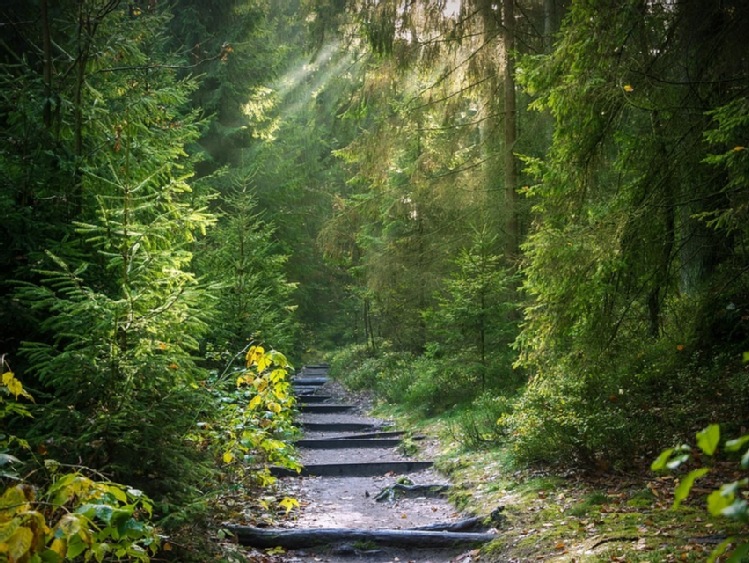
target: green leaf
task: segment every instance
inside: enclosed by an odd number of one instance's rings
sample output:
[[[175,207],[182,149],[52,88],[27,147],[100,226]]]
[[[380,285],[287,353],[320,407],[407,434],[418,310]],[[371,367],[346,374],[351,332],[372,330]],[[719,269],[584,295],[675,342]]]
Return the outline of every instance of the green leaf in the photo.
[[[707,497],[707,508],[711,515],[715,516],[719,516],[726,507],[730,506],[734,499],[733,493],[728,490],[727,491],[724,485],[721,489],[714,491]]]
[[[721,512],[722,515],[732,519],[746,521],[749,515],[749,504],[743,499],[735,499],[730,505],[724,508]]]
[[[731,452],[735,452],[740,450],[749,440],[749,435],[744,435],[738,438],[726,441],[725,446],[726,451]]]
[[[689,460],[690,457],[689,454],[682,454],[673,458],[667,462],[666,467],[671,470],[675,470],[684,463]]]
[[[715,452],[719,444],[720,438],[720,427],[716,424],[712,424],[696,434],[697,442],[698,447],[708,456],[712,456]]]
[[[742,357],[743,362],[745,363],[749,363],[749,352],[743,352]]]
[[[715,563],[717,559],[725,553],[727,549],[733,542],[736,539],[732,537],[728,537],[719,544],[711,553],[708,559],[708,563]]]
[[[79,556],[87,549],[87,545],[79,535],[75,535],[68,540],[68,544],[66,556],[66,559],[72,560]]]
[[[743,543],[738,546],[729,557],[726,563],[741,563],[748,554],[749,556],[749,543]]]
[[[669,448],[661,452],[657,458],[652,462],[651,467],[651,471],[661,471],[666,469],[666,465],[674,451],[674,448]]]
[[[682,501],[686,499],[696,479],[701,478],[710,471],[709,468],[700,468],[692,471],[682,478],[679,484],[674,491],[674,500],[673,507],[678,508]]]

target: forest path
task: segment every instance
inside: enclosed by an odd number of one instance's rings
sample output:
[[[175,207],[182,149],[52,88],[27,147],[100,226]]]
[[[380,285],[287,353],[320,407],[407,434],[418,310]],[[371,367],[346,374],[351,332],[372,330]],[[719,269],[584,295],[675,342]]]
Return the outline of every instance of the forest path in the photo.
[[[340,563],[365,561],[369,563],[402,562],[426,563],[471,562],[476,554],[470,549],[492,537],[480,523],[464,531],[433,530],[419,531],[414,529],[468,522],[438,491],[397,491],[383,500],[375,498],[390,487],[409,489],[413,485],[450,487],[448,480],[433,469],[430,458],[435,445],[428,440],[413,436],[401,441],[408,431],[395,427],[391,422],[368,416],[373,403],[365,397],[351,394],[334,381],[327,379],[327,366],[306,366],[294,380],[300,407],[299,423],[304,430],[304,439],[299,443],[301,460],[305,467],[301,476],[283,471],[278,471],[283,491],[300,501],[297,518],[281,531],[257,530],[264,537],[240,538],[241,542],[259,547],[283,546],[287,550],[282,560],[289,563],[318,562]],[[333,536],[316,546],[315,533]],[[292,537],[280,537],[288,532]]]

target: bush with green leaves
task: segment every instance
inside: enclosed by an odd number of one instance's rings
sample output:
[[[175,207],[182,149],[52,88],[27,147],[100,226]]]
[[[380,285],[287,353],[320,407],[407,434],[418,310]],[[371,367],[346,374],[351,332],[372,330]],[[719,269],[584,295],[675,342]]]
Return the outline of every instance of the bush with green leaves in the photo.
[[[81,69],[86,94],[79,102],[88,119],[80,133],[86,150],[76,162],[80,194],[80,210],[62,241],[50,242],[48,250],[33,257],[33,280],[17,283],[14,301],[36,316],[37,338],[22,344],[21,352],[29,364],[25,373],[39,389],[32,440],[44,443],[50,454],[63,462],[86,464],[146,490],[160,501],[189,498],[204,475],[206,464],[186,440],[196,414],[208,401],[199,388],[207,373],[197,365],[195,354],[210,319],[214,292],[191,271],[194,244],[215,221],[205,207],[205,194],[192,190],[193,161],[185,149],[199,137],[198,117],[187,109],[194,82],[178,79],[163,48],[168,15],[157,11],[130,16],[124,8],[102,15],[94,53]]]
[[[723,449],[727,455],[740,455],[739,468],[744,476],[729,483],[724,483],[708,495],[706,501],[706,509],[712,516],[725,518],[737,521],[744,526],[743,535],[726,537],[711,553],[709,561],[714,562],[718,557],[730,552],[726,561],[730,563],[742,563],[749,555],[749,503],[746,496],[749,491],[749,433],[736,438],[723,441]],[[676,470],[691,461],[694,451],[687,443],[663,451],[651,465],[653,471]],[[712,424],[696,433],[696,446],[706,456],[705,461],[714,458],[719,452],[721,441],[720,425]],[[675,489],[673,508],[678,508],[689,496],[696,481],[711,472],[710,461],[706,465],[691,470],[680,477],[679,483]]]
[[[161,546],[161,537],[157,529],[150,521],[153,515],[153,503],[146,495],[134,488],[107,480],[97,473],[94,479],[86,475],[95,473],[86,468],[65,466],[52,459],[46,459],[43,466],[22,478],[16,469],[21,463],[20,459],[10,454],[9,447],[14,445],[23,452],[29,450],[26,441],[15,436],[3,435],[0,439],[0,553],[9,562],[52,563],[85,559],[99,562],[112,559],[148,562]],[[3,373],[0,382],[0,422],[18,416],[30,416],[28,409],[19,402],[19,397],[34,400],[9,369]],[[3,357],[0,367],[6,367]]]

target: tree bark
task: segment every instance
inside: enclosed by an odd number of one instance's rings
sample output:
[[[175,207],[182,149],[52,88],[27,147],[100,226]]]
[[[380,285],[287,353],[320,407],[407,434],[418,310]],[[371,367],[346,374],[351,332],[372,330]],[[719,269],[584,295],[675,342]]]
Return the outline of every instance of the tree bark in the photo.
[[[517,139],[517,122],[516,97],[514,71],[515,29],[514,0],[503,0],[503,19],[504,61],[503,75],[504,87],[504,144],[503,148],[504,164],[504,180],[505,202],[507,216],[505,225],[507,240],[506,252],[509,259],[513,259],[519,254],[520,235],[517,204],[517,196],[516,192],[518,180],[516,159],[514,153],[515,144]]]

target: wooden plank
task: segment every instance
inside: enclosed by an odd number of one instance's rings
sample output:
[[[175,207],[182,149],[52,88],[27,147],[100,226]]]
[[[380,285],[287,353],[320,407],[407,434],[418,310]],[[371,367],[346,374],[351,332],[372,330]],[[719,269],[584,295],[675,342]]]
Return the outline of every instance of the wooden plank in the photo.
[[[321,386],[328,382],[328,377],[305,377],[295,377],[291,379],[293,386]]]
[[[345,422],[333,422],[329,423],[319,422],[303,422],[301,425],[303,429],[315,432],[352,432],[359,431],[376,430],[384,427],[384,424]]]
[[[328,395],[314,395],[316,394],[308,395],[310,394],[299,397],[298,403],[303,404],[317,404],[322,403],[328,401],[332,399],[332,397]]]
[[[228,528],[236,537],[240,544],[261,548],[281,547],[287,549],[300,549],[323,545],[342,543],[365,542],[396,547],[419,548],[449,547],[459,545],[477,545],[497,539],[497,534],[482,532],[472,533],[409,529],[385,529],[319,528],[302,529],[274,528],[259,528],[239,526],[229,526]]]
[[[346,412],[354,409],[354,405],[338,404],[305,404],[303,403],[298,405],[299,411],[307,413],[333,413]]]
[[[270,471],[273,476],[279,477],[302,476],[361,477],[380,476],[388,473],[401,474],[415,472],[432,467],[433,462],[429,461],[381,461],[383,462],[359,463],[311,464],[303,467],[300,473],[281,467],[271,467]]]
[[[399,439],[348,439],[344,440],[334,438],[330,439],[302,439],[295,442],[296,446],[301,448],[316,449],[343,449],[366,448],[392,448],[397,446],[403,442]]]

